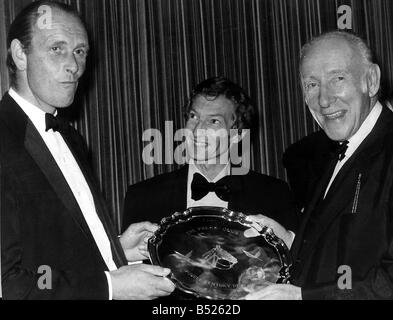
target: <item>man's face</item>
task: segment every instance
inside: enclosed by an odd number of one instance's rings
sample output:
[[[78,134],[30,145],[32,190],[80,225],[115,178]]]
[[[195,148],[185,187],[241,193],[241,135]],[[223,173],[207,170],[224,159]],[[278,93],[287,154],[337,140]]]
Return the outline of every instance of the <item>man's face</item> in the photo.
[[[205,161],[219,158],[219,156],[228,150],[229,142],[229,131],[233,126],[235,119],[235,104],[224,96],[219,96],[216,98],[210,97],[198,96],[195,98],[189,113],[186,128],[189,134],[187,136],[187,150],[191,158],[198,161]]]
[[[29,96],[32,103],[37,104],[45,111],[49,111],[54,108],[68,107],[73,101],[76,90],[78,85],[78,81],[84,72],[85,68],[88,49],[88,41],[87,34],[84,27],[78,18],[57,9],[52,9],[52,23],[45,28],[39,27],[37,23],[33,29],[32,44],[26,55],[27,59],[26,72],[27,86],[30,91]]]
[[[301,66],[301,74],[303,90],[306,102],[312,114],[321,127],[332,140],[339,141],[347,140],[355,134],[371,110],[372,107],[367,85],[366,74],[366,67],[361,58],[360,54],[351,48],[346,41],[339,39],[330,39],[317,42],[310,48]]]

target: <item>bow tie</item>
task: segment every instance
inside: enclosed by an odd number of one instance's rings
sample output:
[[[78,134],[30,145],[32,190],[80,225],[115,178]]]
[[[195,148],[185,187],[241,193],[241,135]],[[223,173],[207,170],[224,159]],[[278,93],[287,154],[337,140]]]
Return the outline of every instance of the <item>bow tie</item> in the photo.
[[[344,159],[346,150],[347,150],[349,141],[346,140],[342,142],[334,142],[334,145],[332,149],[332,153],[335,158],[341,161],[342,160]]]
[[[51,129],[56,132],[57,131],[61,133],[65,133],[68,131],[69,127],[69,125],[66,120],[58,116],[56,116],[56,117],[49,113],[46,113],[45,116],[45,121],[46,127],[45,131],[47,131]]]
[[[234,181],[236,180],[234,176],[227,176],[221,179],[215,183],[210,183],[200,174],[196,172],[193,176],[192,184],[191,182],[192,199],[196,201],[200,200],[210,192],[215,192],[218,197],[222,200],[228,202],[230,198],[230,195],[237,191],[241,191],[241,185],[239,181]]]

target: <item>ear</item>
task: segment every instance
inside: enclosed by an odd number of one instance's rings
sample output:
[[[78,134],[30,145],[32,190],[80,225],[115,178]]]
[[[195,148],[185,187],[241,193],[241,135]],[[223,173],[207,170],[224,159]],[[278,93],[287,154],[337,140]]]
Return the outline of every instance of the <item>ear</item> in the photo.
[[[308,101],[306,96],[304,87],[303,83],[304,85],[304,80],[303,76],[301,72],[299,72],[299,80],[300,88],[302,93],[303,99],[306,105],[308,105]]]
[[[370,98],[374,97],[378,92],[380,88],[380,80],[381,74],[379,66],[376,64],[372,64],[369,68],[366,78],[367,83],[368,93]]]
[[[235,112],[232,115],[231,120],[232,122],[231,129],[238,129],[238,125],[237,116]]]
[[[303,84],[301,88],[301,89],[304,102],[307,107],[309,105],[308,100],[308,98],[303,87]]]
[[[27,63],[27,58],[23,46],[19,40],[18,39],[14,39],[11,43],[10,47],[13,60],[16,66],[19,71],[23,71],[26,69]]]

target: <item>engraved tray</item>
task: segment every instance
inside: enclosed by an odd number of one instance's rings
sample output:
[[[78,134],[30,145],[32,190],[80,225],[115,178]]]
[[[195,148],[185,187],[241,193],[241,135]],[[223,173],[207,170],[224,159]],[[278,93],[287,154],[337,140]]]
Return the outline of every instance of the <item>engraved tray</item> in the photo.
[[[148,248],[152,264],[163,266],[171,269],[170,278],[180,290],[199,298],[216,299],[242,299],[248,294],[274,283],[288,283],[290,278],[289,270],[292,264],[288,249],[282,240],[275,235],[271,229],[248,220],[245,214],[218,207],[192,207],[181,213],[178,212],[169,217],[162,219],[159,228],[148,241]],[[244,236],[244,231],[253,227],[260,234],[255,237],[248,238]]]

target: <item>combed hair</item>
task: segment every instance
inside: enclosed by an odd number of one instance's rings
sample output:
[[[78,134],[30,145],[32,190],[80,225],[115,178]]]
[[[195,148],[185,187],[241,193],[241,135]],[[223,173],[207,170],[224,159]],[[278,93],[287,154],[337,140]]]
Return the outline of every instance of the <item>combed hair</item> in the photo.
[[[301,50],[300,57],[299,67],[301,67],[302,63],[310,48],[316,43],[324,40],[335,39],[344,39],[353,47],[359,52],[365,64],[368,65],[375,63],[375,58],[371,50],[364,40],[359,36],[355,34],[345,31],[340,31],[332,31],[324,33],[314,38],[304,45]]]

